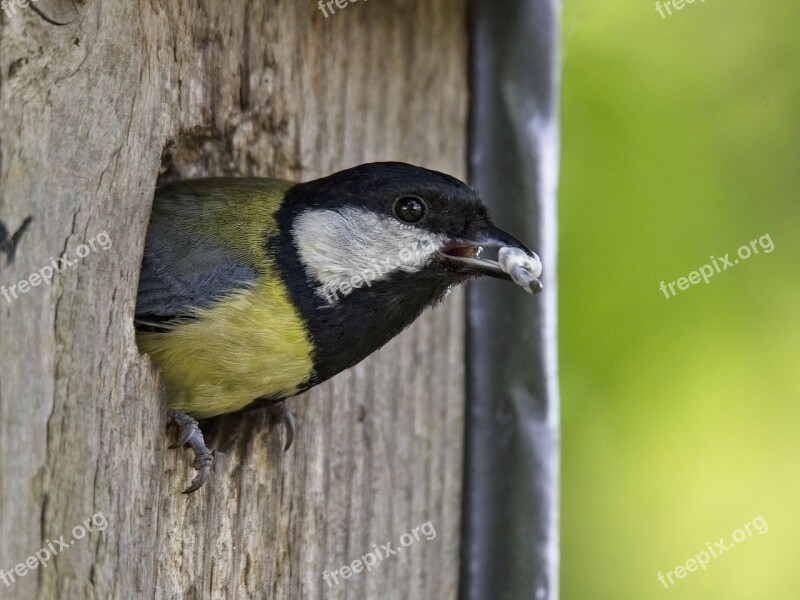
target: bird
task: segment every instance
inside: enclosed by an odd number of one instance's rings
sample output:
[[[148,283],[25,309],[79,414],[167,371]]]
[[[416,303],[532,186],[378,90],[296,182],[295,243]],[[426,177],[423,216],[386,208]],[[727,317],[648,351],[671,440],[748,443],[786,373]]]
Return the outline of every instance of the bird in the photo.
[[[377,162],[356,166],[303,184],[272,178],[232,177],[179,180],[156,187],[141,265],[134,320],[137,344],[159,370],[165,391],[168,420],[178,425],[178,440],[170,448],[190,447],[194,453],[195,479],[183,493],[196,492],[207,480],[214,461],[197,420],[266,407],[284,421],[287,451],[295,435],[294,418],[284,402],[360,362],[404,330],[427,308],[440,303],[453,287],[475,277],[488,276],[517,282],[533,294],[541,290],[539,257],[514,236],[495,226],[475,189],[447,174],[400,162]],[[494,248],[516,257],[509,266],[480,254]]]

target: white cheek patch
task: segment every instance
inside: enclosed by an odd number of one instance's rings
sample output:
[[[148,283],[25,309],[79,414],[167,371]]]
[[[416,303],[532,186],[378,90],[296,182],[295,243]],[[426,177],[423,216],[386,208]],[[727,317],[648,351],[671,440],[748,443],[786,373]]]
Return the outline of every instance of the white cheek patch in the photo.
[[[421,228],[401,223],[394,218],[354,207],[343,207],[334,210],[326,209],[310,209],[298,215],[293,225],[292,233],[299,256],[309,275],[319,283],[317,293],[331,303],[357,289],[388,278],[394,272],[415,272],[423,268],[446,243],[446,236],[429,232]]]

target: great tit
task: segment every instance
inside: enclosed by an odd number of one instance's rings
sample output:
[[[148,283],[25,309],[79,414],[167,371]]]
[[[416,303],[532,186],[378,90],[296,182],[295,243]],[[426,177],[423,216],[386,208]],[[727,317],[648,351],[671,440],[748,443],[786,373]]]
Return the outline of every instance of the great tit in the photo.
[[[196,491],[207,479],[213,460],[196,420],[268,406],[282,416],[287,428],[287,450],[294,435],[294,422],[283,401],[308,389],[355,365],[404,330],[428,307],[441,301],[450,289],[472,277],[486,275],[516,281],[534,293],[541,288],[539,258],[520,241],[494,225],[475,191],[451,176],[400,162],[364,164],[305,184],[265,178],[214,178],[172,182],[156,190],[143,256],[135,315],[138,346],[158,366],[166,390],[168,415],[181,429],[176,447],[188,444],[194,451],[197,476],[185,493]],[[510,265],[479,256],[482,250],[495,248],[514,255]]]

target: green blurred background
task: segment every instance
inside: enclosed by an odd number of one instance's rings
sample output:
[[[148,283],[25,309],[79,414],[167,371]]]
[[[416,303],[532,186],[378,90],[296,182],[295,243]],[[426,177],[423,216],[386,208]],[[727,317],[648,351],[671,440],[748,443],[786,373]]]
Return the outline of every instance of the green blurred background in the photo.
[[[562,600],[631,599],[800,599],[800,287],[796,278],[800,257],[800,4],[792,1],[697,0],[662,20],[653,2],[566,0],[563,7],[564,54],[560,201],[560,352],[563,420],[562,559]],[[736,250],[767,233],[775,251],[758,254],[667,300],[658,283],[674,281],[719,256]],[[761,515],[769,528],[764,534],[754,533],[706,566],[665,589],[656,575],[673,569],[723,537],[728,544],[733,531]]]

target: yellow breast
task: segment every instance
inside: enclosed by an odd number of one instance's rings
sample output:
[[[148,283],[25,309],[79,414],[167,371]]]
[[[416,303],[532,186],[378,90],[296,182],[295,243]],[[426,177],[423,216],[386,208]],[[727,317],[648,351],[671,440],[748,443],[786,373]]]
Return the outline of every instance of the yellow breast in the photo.
[[[233,292],[223,300],[207,308],[191,311],[194,318],[166,333],[139,332],[136,339],[142,352],[149,353],[159,368],[167,390],[167,404],[170,409],[180,410],[198,418],[205,418],[240,410],[261,396],[291,396],[297,392],[313,373],[312,344],[301,319],[289,299],[284,286],[275,278],[262,277],[251,287]]]

